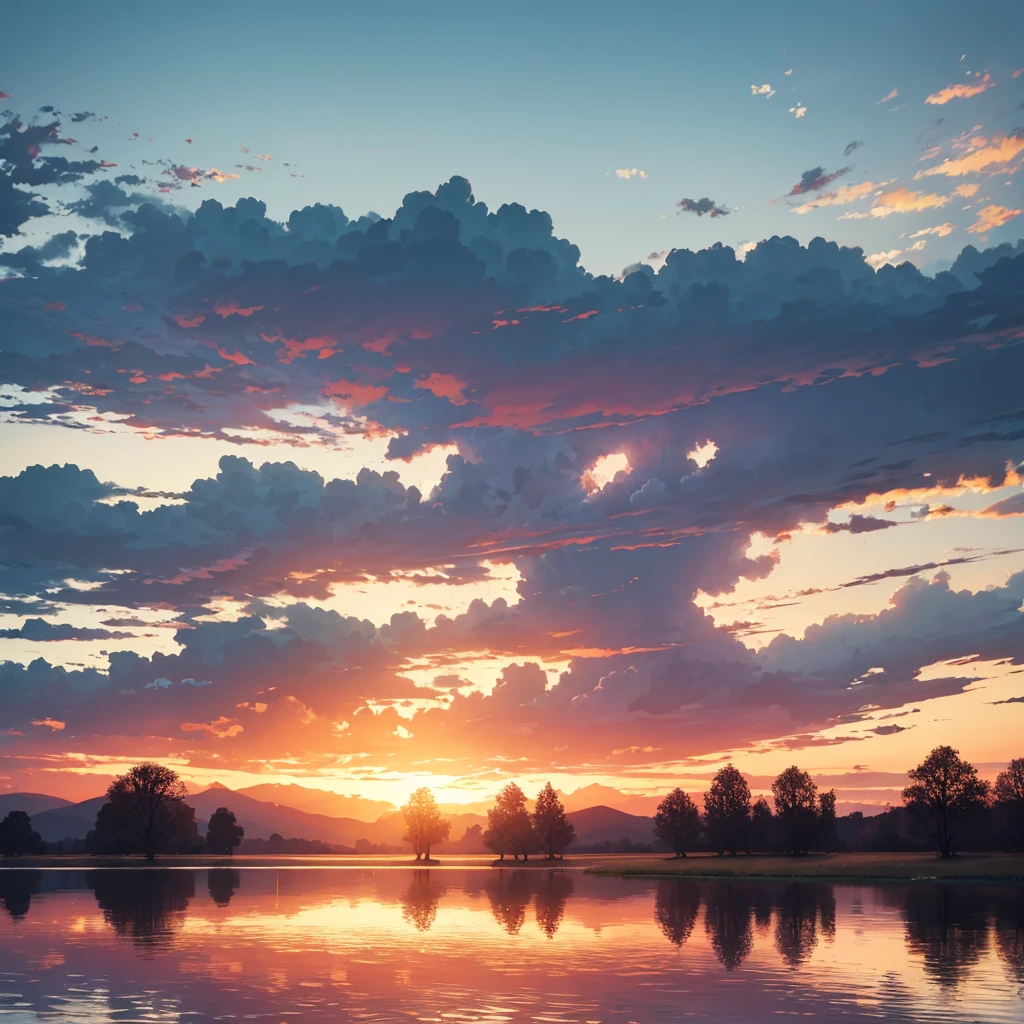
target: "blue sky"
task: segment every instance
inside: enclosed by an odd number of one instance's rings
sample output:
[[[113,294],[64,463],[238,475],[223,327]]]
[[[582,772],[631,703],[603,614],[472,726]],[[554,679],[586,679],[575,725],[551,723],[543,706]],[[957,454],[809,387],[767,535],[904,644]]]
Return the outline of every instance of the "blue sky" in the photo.
[[[969,12],[960,4],[771,5],[650,3],[632,11],[619,4],[179,4],[174,6],[54,4],[44,26],[29,4],[6,12],[8,36],[26,41],[3,67],[1,87],[21,113],[44,104],[94,111],[110,121],[79,126],[75,136],[100,146],[121,170],[144,155],[232,169],[244,144],[272,158],[259,175],[246,172],[215,192],[223,201],[258,193],[277,217],[308,201],[340,202],[349,214],[392,210],[410,189],[431,189],[454,174],[465,175],[492,209],[510,200],[551,212],[557,233],[580,246],[587,269],[611,274],[653,252],[723,242],[734,245],[788,232],[805,242],[817,234],[876,253],[908,249],[900,237],[945,221],[971,223],[950,207],[881,220],[837,221],[842,211],[831,207],[796,217],[780,199],[809,168],[853,168],[842,180],[907,183],[926,144],[945,142],[976,126],[1006,133],[1024,121],[1024,78],[1009,77],[1024,64],[1024,12],[1018,3],[991,3]],[[938,89],[966,79],[967,72],[988,72],[996,84],[983,95],[934,107],[923,101]],[[923,266],[951,260],[971,238],[962,228],[906,256]],[[675,214],[677,200],[707,196],[733,212],[715,220]],[[987,181],[985,195],[1006,208],[1020,207],[1023,187]],[[992,231],[990,242],[1017,238],[1011,225]],[[649,175],[622,180],[613,171],[634,168]],[[751,86],[765,83],[776,95],[751,95]],[[865,143],[845,160],[843,150],[852,140]],[[178,196],[193,204],[210,193]]]

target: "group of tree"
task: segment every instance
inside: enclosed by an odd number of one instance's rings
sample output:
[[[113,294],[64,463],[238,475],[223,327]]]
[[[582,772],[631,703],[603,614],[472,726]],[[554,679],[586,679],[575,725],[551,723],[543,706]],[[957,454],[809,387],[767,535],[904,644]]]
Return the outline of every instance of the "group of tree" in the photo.
[[[654,819],[654,833],[678,857],[684,857],[703,836],[714,851],[723,856],[779,848],[793,854],[804,854],[813,848],[827,851],[835,848],[836,838],[835,795],[833,791],[819,793],[810,775],[794,766],[781,773],[772,784],[775,813],[763,796],[753,802],[748,782],[731,763],[717,772],[708,791],[703,794],[704,812],[700,811],[692,797],[677,787],[659,803]]]
[[[786,769],[771,784],[774,811],[763,796],[752,802],[749,784],[731,763],[718,771],[703,798],[703,814],[689,795],[677,787],[663,799],[654,818],[654,834],[679,857],[703,843],[720,854],[778,851],[800,856],[812,850],[831,852],[840,846],[835,791],[819,792],[811,776],[795,766]],[[1024,851],[1024,758],[1013,759],[992,786],[950,746],[939,746],[908,774],[910,782],[902,794],[905,813],[942,857],[950,857],[969,834],[979,844]]]
[[[488,826],[483,835],[483,843],[502,860],[510,853],[516,862],[521,858],[527,861],[530,854],[543,853],[548,860],[560,859],[576,837],[575,829],[566,816],[564,806],[549,781],[538,794],[532,812],[527,809],[527,797],[515,783],[508,783],[497,795],[495,806],[488,811]]]
[[[142,854],[150,861],[159,853],[195,853],[232,854],[245,832],[229,809],[222,807],[212,813],[204,842],[199,833],[194,809],[186,803],[187,794],[183,783],[173,770],[154,762],[144,762],[134,766],[125,774],[114,779],[107,791],[107,800],[98,812],[95,829],[88,835],[87,846],[89,852],[99,854]]]
[[[11,810],[0,823],[0,856],[9,857],[44,853],[44,845],[40,835],[32,829],[30,816],[23,810]]]

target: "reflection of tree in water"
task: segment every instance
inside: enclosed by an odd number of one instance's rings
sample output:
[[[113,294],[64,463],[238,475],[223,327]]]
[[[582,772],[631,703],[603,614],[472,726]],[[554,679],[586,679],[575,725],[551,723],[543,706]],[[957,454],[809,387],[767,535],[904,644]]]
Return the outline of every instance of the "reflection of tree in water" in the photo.
[[[549,871],[540,879],[534,902],[537,922],[541,930],[550,938],[554,936],[564,915],[567,900],[573,890],[573,881],[566,873]]]
[[[1024,887],[1014,890],[1000,890],[993,900],[993,912],[997,953],[1006,968],[1011,980],[1024,985]]]
[[[429,870],[418,870],[413,872],[413,877],[405,894],[402,898],[403,918],[421,931],[428,931],[434,923],[440,898],[444,893],[443,887],[431,883]]]
[[[830,885],[793,884],[783,887],[779,901],[779,910],[776,922],[775,939],[776,948],[783,960],[791,967],[799,966],[811,955],[817,943],[819,924],[823,934],[831,940],[835,936],[836,907],[833,889]]]
[[[734,970],[752,950],[751,908],[748,887],[725,884],[712,884],[705,894],[705,931],[709,935],[716,957],[727,970]]]
[[[518,934],[525,920],[526,910],[530,900],[530,878],[527,870],[497,870],[497,877],[486,888],[493,915],[498,923],[511,935]]]
[[[40,892],[43,873],[37,870],[14,869],[0,871],[0,900],[11,917],[16,921],[25,917],[29,910],[32,896]]]
[[[239,870],[231,868],[213,868],[208,870],[208,888],[211,899],[219,906],[227,906],[240,885],[241,877]]]
[[[980,892],[969,886],[942,885],[933,887],[909,888],[904,891],[904,913],[907,947],[923,959],[925,972],[942,987],[955,987],[965,980],[970,970],[984,956],[988,943],[988,918]]]
[[[659,881],[656,891],[654,917],[661,931],[675,945],[680,946],[687,940],[692,932],[699,912],[700,900],[698,887],[694,882],[683,880]]]
[[[138,948],[154,948],[167,943],[183,922],[189,901],[195,895],[195,874],[192,870],[139,869],[99,870],[90,872],[89,883],[106,920],[120,937],[131,938]]]

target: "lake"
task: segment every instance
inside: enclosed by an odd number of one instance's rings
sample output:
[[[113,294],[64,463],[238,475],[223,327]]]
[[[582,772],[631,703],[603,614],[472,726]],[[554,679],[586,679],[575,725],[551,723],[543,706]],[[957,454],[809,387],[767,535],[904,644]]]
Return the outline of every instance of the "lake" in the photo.
[[[821,1020],[1011,1022],[1024,1021],[1024,886],[930,885],[881,886],[602,878],[572,870],[273,867],[0,871],[0,1022],[54,1021],[93,1024],[109,1022],[296,1021],[562,1022],[767,1021],[793,1016]]]

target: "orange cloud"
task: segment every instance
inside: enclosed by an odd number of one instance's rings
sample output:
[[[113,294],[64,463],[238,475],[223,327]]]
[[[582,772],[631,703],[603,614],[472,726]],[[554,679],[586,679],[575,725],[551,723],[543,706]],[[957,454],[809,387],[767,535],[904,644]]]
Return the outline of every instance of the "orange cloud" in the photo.
[[[1008,164],[1024,151],[1024,135],[997,135],[990,141],[980,137],[972,140],[972,149],[962,157],[948,158],[935,167],[920,171],[915,176],[915,180],[924,177],[936,175],[956,177],[980,171],[990,167]]]
[[[1012,209],[998,205],[988,205],[978,212],[976,221],[966,229],[969,233],[982,234],[995,228],[1000,227],[1021,214],[1022,209]]]
[[[375,385],[358,382],[352,382],[342,379],[335,382],[328,382],[323,390],[323,394],[342,399],[352,406],[357,407],[369,404],[387,395],[387,387],[383,385]]]
[[[972,198],[979,191],[980,185],[977,183],[963,183],[955,187],[952,194],[965,198]]]
[[[447,399],[453,404],[459,406],[467,404],[468,400],[463,393],[467,383],[449,374],[438,373],[434,372],[427,377],[417,381],[413,384],[413,388],[428,390],[438,397]]]
[[[943,105],[957,98],[969,98],[983,93],[993,85],[990,75],[986,73],[981,79],[974,84],[959,83],[953,84],[930,95],[925,100],[926,104]]]
[[[63,731],[66,726],[66,722],[48,717],[40,720],[32,720],[32,725],[42,727],[48,727],[54,732]]]
[[[854,185],[842,185],[833,192],[826,193],[792,208],[795,213],[802,215],[816,208],[834,205],[844,205],[855,202],[868,196],[886,183],[875,183],[869,181]]]
[[[886,217],[894,213],[915,212],[943,206],[949,202],[949,197],[941,196],[933,193],[929,194],[914,191],[902,187],[880,195],[873,205],[870,212],[873,217]]]
[[[208,723],[181,723],[181,731],[188,733],[203,733],[219,739],[233,738],[244,731],[241,724],[224,716],[220,717]]]
[[[918,238],[929,235],[935,235],[939,237],[946,237],[955,230],[955,225],[945,221],[945,223],[929,228],[922,229],[910,235],[911,238]]]

